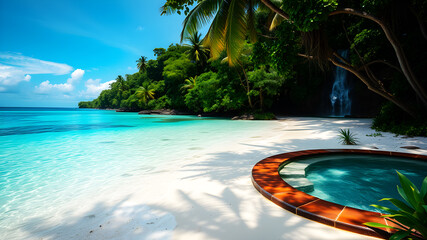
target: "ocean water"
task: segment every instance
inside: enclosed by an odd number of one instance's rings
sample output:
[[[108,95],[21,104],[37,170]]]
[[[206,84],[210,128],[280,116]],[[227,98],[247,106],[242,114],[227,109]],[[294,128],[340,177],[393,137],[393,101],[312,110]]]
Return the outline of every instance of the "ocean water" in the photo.
[[[394,198],[403,201],[397,190],[397,185],[401,186],[396,170],[408,177],[420,190],[422,182],[427,175],[427,163],[406,158],[376,155],[365,155],[355,154],[347,155],[338,155],[318,156],[313,158],[325,160],[310,165],[306,172],[306,176],[314,185],[314,191],[307,193],[319,198],[343,205],[365,210],[374,211],[378,212],[379,210],[369,205],[375,204],[395,209],[396,207],[386,201],[378,201],[383,198]]]
[[[155,171],[157,167],[166,165],[219,145],[259,136],[277,126],[275,122],[257,121],[234,121],[218,118],[201,118],[190,116],[169,116],[139,115],[135,113],[117,113],[113,111],[96,110],[38,108],[0,108],[0,239],[12,239],[14,232],[27,225],[29,221],[44,214],[51,216],[59,213],[61,208],[74,199],[91,195],[103,186],[111,186],[118,183],[125,177],[137,177]]]

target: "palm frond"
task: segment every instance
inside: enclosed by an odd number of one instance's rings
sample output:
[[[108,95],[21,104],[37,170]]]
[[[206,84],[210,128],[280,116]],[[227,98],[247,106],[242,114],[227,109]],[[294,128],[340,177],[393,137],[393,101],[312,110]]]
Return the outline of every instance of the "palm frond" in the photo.
[[[246,35],[247,29],[246,20],[247,20],[245,11],[246,7],[245,5],[246,1],[242,1],[232,0],[229,8],[228,15],[226,25],[227,26],[226,31],[226,35],[225,37],[227,54],[230,66],[238,65],[238,58],[240,54],[242,48],[246,40]]]
[[[275,14],[271,22],[269,29],[271,31],[273,30],[282,23],[284,19],[278,14]]]
[[[357,145],[358,143],[358,139],[356,138],[354,133],[350,132],[350,129],[340,129],[339,134],[338,136],[341,143],[345,145]]]
[[[257,40],[257,34],[255,26],[255,10],[257,6],[257,1],[253,0],[248,0],[247,19],[246,25],[247,25],[249,40],[253,43],[255,43]]]
[[[178,11],[170,6],[163,5],[160,9],[161,15],[170,15]]]
[[[232,1],[222,1],[217,13],[203,41],[203,45],[204,45],[210,48],[212,58],[216,59],[220,56],[221,52],[225,50],[226,43],[225,38],[227,26],[227,22],[230,3]]]
[[[186,38],[199,30],[202,26],[206,24],[214,17],[218,10],[221,4],[222,0],[204,0],[197,4],[197,6],[190,11],[186,17],[183,23],[183,29],[181,33],[181,42]]]
[[[271,12],[271,9],[267,6],[264,4],[259,4],[259,8],[257,8],[261,11],[266,12]],[[270,0],[271,2],[277,6],[280,6],[282,4],[282,0]]]

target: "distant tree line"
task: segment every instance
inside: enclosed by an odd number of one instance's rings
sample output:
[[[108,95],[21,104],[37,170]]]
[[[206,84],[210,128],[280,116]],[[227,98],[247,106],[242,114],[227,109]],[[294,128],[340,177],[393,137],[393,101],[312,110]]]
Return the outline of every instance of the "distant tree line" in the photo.
[[[123,77],[119,75],[109,89],[102,91],[98,98],[91,101],[84,101],[79,103],[79,108],[108,108],[135,111],[150,109],[160,109],[169,108],[190,111],[196,113],[223,112],[261,112],[270,108],[274,102],[280,95],[282,87],[286,84],[286,80],[293,76],[293,72],[289,71],[280,73],[274,68],[262,63],[263,60],[253,57],[252,53],[254,45],[246,44],[247,51],[240,56],[241,63],[239,67],[231,68],[225,63],[226,59],[225,52],[221,59],[209,60],[209,50],[203,46],[201,36],[198,32],[188,38],[188,44],[172,44],[167,49],[159,48],[153,49],[156,59],[150,60],[143,56],[136,61],[139,71],[133,74],[128,74]],[[287,84],[292,86],[292,81]]]

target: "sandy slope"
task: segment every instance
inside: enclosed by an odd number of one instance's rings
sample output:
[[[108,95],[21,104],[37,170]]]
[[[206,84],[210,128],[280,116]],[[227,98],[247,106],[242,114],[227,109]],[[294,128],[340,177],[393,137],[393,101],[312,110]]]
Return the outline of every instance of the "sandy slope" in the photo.
[[[253,165],[264,158],[278,153],[308,149],[331,148],[356,148],[369,149],[374,146],[382,150],[427,154],[427,138],[409,138],[395,137],[394,134],[384,133],[382,137],[366,137],[374,131],[369,128],[371,120],[363,119],[287,118],[275,122],[275,131],[257,135],[243,141],[194,152],[183,160],[172,154],[169,164],[152,172],[148,172],[139,178],[124,179],[119,188],[102,188],[84,203],[79,201],[52,219],[35,220],[20,229],[24,238],[45,239],[228,239],[370,239],[364,236],[343,231],[304,219],[280,208],[260,195],[251,184],[250,175]],[[350,128],[359,138],[361,145],[348,147],[338,144],[336,136],[339,128]],[[418,150],[407,150],[399,147],[408,145],[415,145],[422,148]]]

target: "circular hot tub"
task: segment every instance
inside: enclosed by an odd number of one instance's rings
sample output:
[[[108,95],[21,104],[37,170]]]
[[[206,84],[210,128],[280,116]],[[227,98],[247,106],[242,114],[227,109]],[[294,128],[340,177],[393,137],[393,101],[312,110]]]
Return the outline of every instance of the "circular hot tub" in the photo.
[[[415,184],[418,175],[426,175],[427,163],[427,156],[395,152],[363,150],[335,149],[328,150],[308,150],[281,154],[267,158],[257,163],[252,170],[252,181],[255,187],[261,194],[281,207],[305,218],[345,230],[376,237],[387,238],[390,234],[389,230],[373,229],[363,225],[364,222],[377,222],[389,225],[393,224],[381,217],[381,213],[374,211],[369,206],[384,197],[397,197],[389,194],[397,191],[388,191],[383,188],[396,188],[398,181],[394,170],[400,170],[410,178],[415,176]],[[397,182],[389,181],[394,178]],[[407,169],[402,165],[408,165]]]

